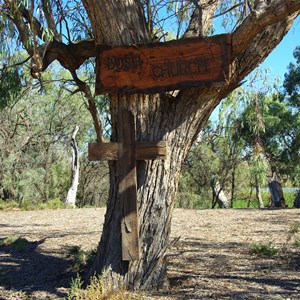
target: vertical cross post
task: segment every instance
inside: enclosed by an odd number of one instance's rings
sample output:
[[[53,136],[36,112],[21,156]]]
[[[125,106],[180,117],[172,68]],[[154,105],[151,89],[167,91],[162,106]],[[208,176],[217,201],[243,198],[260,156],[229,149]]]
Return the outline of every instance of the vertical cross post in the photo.
[[[123,110],[118,112],[118,125],[117,123],[119,144],[118,155],[117,168],[119,183],[119,194],[123,209],[123,214],[121,222],[122,250],[122,260],[127,261],[135,260],[139,259],[139,231],[137,209],[137,190],[136,167],[135,132],[134,115],[128,110]]]

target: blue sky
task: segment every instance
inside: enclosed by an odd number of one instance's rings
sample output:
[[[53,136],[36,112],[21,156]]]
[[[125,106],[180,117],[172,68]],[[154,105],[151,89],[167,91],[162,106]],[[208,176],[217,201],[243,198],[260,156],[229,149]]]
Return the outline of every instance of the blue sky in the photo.
[[[284,79],[284,75],[287,71],[287,67],[290,62],[295,62],[293,55],[293,51],[295,50],[296,46],[300,46],[300,16],[298,16],[293,25],[293,26],[281,42],[272,52],[260,66],[262,68],[268,68],[272,74],[280,76],[282,81]]]
[[[278,75],[280,79],[278,83],[280,88],[283,85],[284,75],[288,71],[287,68],[290,62],[295,63],[295,60],[293,56],[293,53],[296,47],[300,45],[300,15],[294,22],[292,27],[287,34],[283,39],[279,45],[275,48],[265,60],[264,62],[260,64],[258,68],[263,69],[269,69],[269,74],[273,79]],[[210,120],[215,121],[218,119],[219,109],[219,105],[213,112],[211,116],[210,115]]]

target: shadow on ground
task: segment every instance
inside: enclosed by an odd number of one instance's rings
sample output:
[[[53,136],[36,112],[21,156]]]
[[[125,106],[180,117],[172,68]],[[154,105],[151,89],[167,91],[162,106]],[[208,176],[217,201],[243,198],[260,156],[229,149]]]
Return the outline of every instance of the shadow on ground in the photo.
[[[164,295],[175,299],[300,299],[300,279],[299,275],[300,267],[300,257],[299,253],[288,253],[277,255],[273,257],[261,257],[250,254],[249,247],[249,243],[235,243],[231,242],[217,243],[209,243],[200,239],[191,238],[180,241],[172,250],[169,256],[170,264],[168,269],[170,286],[170,291]]]
[[[38,248],[45,240],[30,242],[23,238],[19,238],[8,245],[3,245],[3,238],[2,241],[2,245],[0,248],[0,286],[7,290],[24,291],[28,296],[35,292],[41,293],[46,292],[51,294],[56,298],[62,298],[67,296],[67,290],[70,286],[71,278],[77,276],[72,270],[72,262],[70,259],[57,257],[52,252],[48,255],[40,253]],[[5,299],[0,291],[0,300]],[[43,299],[42,294],[41,296],[35,299]]]

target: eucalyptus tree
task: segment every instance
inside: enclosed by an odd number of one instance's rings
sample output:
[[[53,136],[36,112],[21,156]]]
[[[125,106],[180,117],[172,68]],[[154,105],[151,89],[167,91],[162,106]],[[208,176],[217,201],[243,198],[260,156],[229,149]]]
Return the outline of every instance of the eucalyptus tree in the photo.
[[[300,117],[297,109],[289,105],[287,100],[282,95],[275,93],[269,95],[259,94],[253,92],[248,95],[253,100],[244,110],[239,119],[241,137],[244,141],[246,148],[250,149],[248,156],[254,180],[258,178],[257,183],[265,183],[268,176],[268,181],[271,188],[272,202],[274,206],[285,206],[283,197],[280,191],[277,196],[273,195],[272,187],[277,186],[279,181],[289,181],[297,185],[299,181],[298,177],[299,163],[299,151]],[[261,105],[259,114],[255,108],[258,97]],[[257,116],[260,115],[261,124],[257,124]]]
[[[300,182],[299,170],[300,172],[300,163],[299,159],[300,147],[300,116],[299,112],[300,94],[300,46],[297,46],[294,52],[295,63],[290,63],[288,67],[288,71],[285,75],[284,85],[283,83],[284,90],[281,96],[282,100],[281,103],[284,103],[286,108],[288,109],[288,114],[285,108],[281,108],[282,113],[284,117],[282,121],[284,126],[278,126],[278,129],[285,130],[282,128],[286,128],[286,134],[282,136],[285,137],[281,144],[286,145],[285,149],[281,153],[280,157],[280,161],[282,162],[278,168],[280,169],[284,169],[284,166],[288,166],[286,172],[294,181],[297,186]]]
[[[4,198],[24,199],[35,202],[48,201],[49,199],[58,198],[62,199],[66,197],[67,187],[69,180],[69,168],[68,139],[74,125],[74,119],[78,120],[83,132],[80,133],[80,145],[82,149],[83,140],[87,139],[86,131],[90,128],[91,119],[83,104],[78,106],[78,97],[70,98],[69,94],[60,84],[52,83],[51,86],[48,82],[47,88],[49,89],[47,95],[42,92],[30,87],[22,88],[20,93],[11,103],[6,105],[0,112],[0,163],[1,167],[0,176],[0,189],[12,191],[10,197],[4,196]]]
[[[295,63],[290,63],[288,67],[288,71],[285,75],[284,86],[284,94],[287,96],[286,99],[290,105],[294,107],[299,108],[300,98],[299,100],[300,94],[300,46],[297,46],[293,54],[296,61]]]
[[[266,162],[264,156],[264,149],[262,141],[261,136],[265,131],[265,127],[264,116],[262,111],[264,104],[264,97],[263,93],[249,92],[251,93],[245,91],[246,98],[248,98],[247,106],[243,112],[240,118],[240,131],[244,138],[246,132],[250,138],[246,144],[252,149],[250,156],[248,156],[251,177],[253,181],[253,185],[255,188],[256,196],[258,203],[259,208],[263,208],[264,206],[260,190],[261,185],[265,182],[267,167]]]
[[[217,204],[223,208],[228,208],[233,205],[236,189],[236,185],[238,181],[236,177],[237,168],[241,164],[243,156],[243,146],[239,134],[237,119],[241,112],[241,106],[240,106],[243,90],[239,88],[231,93],[226,99],[224,99],[218,109],[218,116],[213,116],[199,135],[199,139],[194,143],[188,156],[183,165],[181,191],[185,191],[189,190],[200,195],[209,188],[212,192],[212,196],[213,200],[212,205],[213,209]],[[207,192],[205,197],[208,197]]]
[[[14,24],[21,42],[33,60],[32,75],[37,77],[56,59],[71,73],[79,91],[84,93],[87,99],[88,107],[93,119],[99,141],[103,139],[103,131],[92,93],[91,85],[78,75],[78,68],[89,58],[96,55],[96,45],[109,44],[114,46],[149,43],[166,35],[165,25],[168,20],[179,27],[178,37],[183,38],[206,36],[212,32],[214,16],[221,15],[227,12],[236,17],[236,24],[232,27],[230,67],[230,75],[224,84],[201,87],[189,88],[171,93],[141,94],[128,95],[110,94],[110,110],[112,117],[112,140],[116,142],[116,116],[119,104],[129,104],[135,117],[137,141],[151,141],[166,140],[169,148],[167,160],[161,161],[146,161],[138,164],[138,203],[140,230],[140,246],[141,258],[132,262],[122,261],[120,224],[121,214],[115,163],[110,163],[110,193],[104,227],[95,262],[95,270],[99,273],[106,269],[116,287],[121,283],[131,288],[141,288],[146,289],[159,286],[163,283],[166,271],[166,262],[165,255],[169,245],[171,215],[181,166],[194,140],[207,121],[210,114],[220,101],[241,84],[242,80],[272,51],[291,27],[300,10],[300,1],[289,0],[221,1],[216,0],[184,1],[94,0],[52,1],[48,0],[36,1],[5,0],[1,6],[1,14],[7,23]],[[180,17],[176,24],[176,17],[184,10],[184,18]],[[164,9],[173,3],[170,10]],[[51,31],[51,39],[47,38]],[[175,16],[171,21],[170,16]]]

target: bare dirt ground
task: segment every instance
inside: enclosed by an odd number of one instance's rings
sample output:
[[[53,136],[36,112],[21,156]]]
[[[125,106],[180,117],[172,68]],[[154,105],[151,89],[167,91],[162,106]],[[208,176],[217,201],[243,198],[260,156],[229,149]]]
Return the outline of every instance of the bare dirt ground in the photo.
[[[179,240],[169,251],[169,259],[168,276],[170,280],[170,290],[158,292],[149,296],[153,299],[300,299],[300,248],[294,245],[294,240],[300,241],[299,233],[292,235],[288,233],[295,224],[300,224],[300,211],[295,209],[275,210],[191,210],[178,209],[174,211],[172,229],[172,239],[180,236]],[[100,236],[105,209],[76,209],[72,210],[18,211],[0,212],[0,242],[9,237],[21,237],[27,242],[18,248],[0,247],[0,300],[15,299],[62,299],[67,296],[71,278],[75,274],[72,260],[67,254],[70,248],[77,246],[86,252],[95,249]],[[250,248],[253,243],[270,243],[279,250],[278,254],[269,258],[250,254]]]

